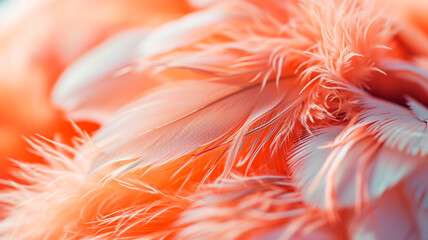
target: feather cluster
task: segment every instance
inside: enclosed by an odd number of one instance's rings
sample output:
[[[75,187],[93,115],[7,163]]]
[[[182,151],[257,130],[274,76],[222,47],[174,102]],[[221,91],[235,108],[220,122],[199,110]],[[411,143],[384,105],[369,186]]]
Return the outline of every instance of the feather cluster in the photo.
[[[214,0],[170,1],[173,7],[141,4],[137,1],[92,1],[93,5],[116,4],[124,9],[124,14],[105,14],[106,21],[122,21],[122,25],[97,44],[84,44],[61,54],[56,49],[43,49],[64,57],[64,66],[59,66],[52,84],[50,103],[58,108],[72,121],[98,123],[101,129],[90,135],[74,124],[77,134],[71,145],[39,137],[27,141],[45,161],[41,163],[14,162],[18,169],[13,172],[19,181],[3,180],[9,187],[0,194],[0,199],[4,204],[5,216],[0,221],[0,236],[4,239],[88,240],[113,239],[428,239],[428,31],[427,4],[424,0],[394,1],[375,0]],[[89,28],[82,24],[77,24],[64,32]],[[60,1],[51,0],[42,4],[55,4]],[[142,19],[129,24],[133,16]],[[106,30],[97,26],[97,30],[107,35]],[[148,15],[141,18],[139,8]]]

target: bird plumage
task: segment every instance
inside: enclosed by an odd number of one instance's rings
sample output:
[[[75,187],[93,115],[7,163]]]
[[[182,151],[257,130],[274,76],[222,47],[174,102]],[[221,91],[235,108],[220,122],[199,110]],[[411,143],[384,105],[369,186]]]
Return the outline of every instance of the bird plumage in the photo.
[[[94,121],[102,126],[91,136],[80,130],[73,147],[45,139],[36,138],[28,142],[45,159],[46,164],[17,163],[19,170],[16,174],[27,183],[6,182],[11,188],[0,193],[0,199],[7,204],[5,218],[0,221],[0,235],[5,239],[314,239],[426,239],[428,186],[424,180],[427,173],[428,68],[423,61],[428,55],[409,39],[410,34],[423,43],[428,36],[423,27],[428,24],[428,19],[419,18],[415,25],[403,15],[393,15],[399,2],[393,1],[383,10],[377,5],[384,1],[346,0],[266,0],[190,1],[193,8],[189,13],[155,27],[142,26],[116,34],[72,64],[59,79],[52,93],[53,102],[73,119]]]

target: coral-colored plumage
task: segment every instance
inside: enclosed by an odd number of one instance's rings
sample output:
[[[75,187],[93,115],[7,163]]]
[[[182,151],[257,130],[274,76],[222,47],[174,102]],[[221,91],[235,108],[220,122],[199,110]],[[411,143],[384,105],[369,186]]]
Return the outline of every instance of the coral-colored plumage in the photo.
[[[74,125],[77,137],[62,144],[39,136],[28,142],[46,162],[33,164],[14,161],[18,168],[13,174],[25,184],[3,180],[10,187],[1,193],[0,200],[6,205],[4,218],[0,220],[0,236],[6,239],[323,239],[427,239],[428,211],[428,130],[428,17],[421,12],[428,7],[423,0],[402,1],[330,0],[279,0],[155,1],[89,1],[91,9],[101,9],[98,15],[84,8],[85,1],[45,1],[48,7],[31,9],[23,21],[12,23],[0,37],[0,46],[10,58],[27,59],[37,57],[38,61],[0,69],[0,85],[13,86],[14,79],[31,82],[31,91],[42,91],[40,98],[54,122],[65,121],[63,114],[74,121],[86,121],[101,128],[89,136],[90,127]],[[30,116],[35,109],[23,103],[16,91],[8,90],[4,101],[17,101],[16,106],[2,108],[1,114],[6,115],[21,107],[27,115],[10,118],[19,119]],[[24,132],[18,123],[14,135],[41,132],[71,134],[55,125],[33,125]],[[39,27],[29,20],[39,15],[51,14],[36,43],[25,38],[34,34],[23,29]],[[79,21],[56,15],[62,13],[77,17],[80,11],[85,13]]]

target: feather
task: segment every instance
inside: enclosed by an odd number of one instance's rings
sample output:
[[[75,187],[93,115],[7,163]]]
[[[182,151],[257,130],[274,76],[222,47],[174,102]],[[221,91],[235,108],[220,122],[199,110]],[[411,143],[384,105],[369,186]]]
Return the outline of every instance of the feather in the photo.
[[[190,204],[189,200],[177,194],[169,194],[136,177],[115,178],[104,184],[100,184],[103,175],[86,176],[89,166],[88,161],[96,152],[73,159],[68,155],[78,155],[83,154],[65,145],[51,141],[34,139],[29,142],[42,155],[48,164],[31,164],[15,161],[20,170],[16,173],[26,183],[6,182],[10,189],[0,192],[1,204],[6,204],[4,211],[8,213],[8,217],[0,222],[1,239],[116,239],[120,240],[133,239],[159,231],[175,220],[180,212]],[[86,145],[91,144],[88,139],[83,138],[78,140]]]
[[[367,209],[360,214],[354,217],[349,230],[355,239],[389,239],[393,240],[410,239],[426,239],[428,236],[428,232],[426,228],[428,221],[428,208],[421,208],[419,203],[415,202],[411,195],[407,195],[400,186],[387,192]]]
[[[223,24],[227,26],[232,24],[234,22],[243,22],[248,19],[248,15],[243,12],[240,8],[233,4],[224,3],[222,4],[215,5],[215,7],[195,12],[187,15],[177,20],[169,22],[153,31],[140,45],[139,52],[142,58],[146,59],[194,43],[214,34],[222,32],[225,28]],[[174,38],[174,42],[170,40]]]
[[[189,0],[190,4],[193,6],[197,8],[201,8],[206,7],[214,3],[219,0]]]
[[[358,125],[354,126],[345,127],[330,127],[321,129],[315,132],[315,136],[309,137],[300,142],[290,160],[290,166],[299,187],[301,187],[304,199],[310,204],[322,209],[332,209],[355,206],[359,207],[364,203],[369,203],[377,198],[408,176],[420,163],[422,158],[407,155],[379,142],[363,127]]]
[[[302,203],[301,197],[287,177],[270,175],[246,177],[240,177],[236,175],[220,184],[208,184],[204,186],[202,192],[192,196],[194,203],[185,211],[181,215],[175,226],[180,229],[177,236],[181,239],[213,239],[217,238],[234,239],[339,239],[344,236],[334,229],[335,225],[324,220],[322,213],[311,210]]]
[[[427,179],[428,171],[428,165],[425,161],[420,167],[413,172],[403,184],[404,192],[407,197],[411,211],[413,214],[413,219],[414,227],[418,230],[413,232],[421,239],[428,239],[428,229],[425,227],[428,226],[428,183]]]
[[[287,94],[293,94],[292,81],[284,81],[279,90],[274,83],[270,83],[261,91],[259,83],[238,88],[234,86],[218,83],[202,82],[187,84],[191,88],[181,87],[169,89],[173,96],[167,98],[167,103],[164,98],[168,91],[153,96],[149,95],[142,99],[134,107],[118,114],[117,119],[123,116],[124,120],[120,122],[122,126],[142,126],[137,129],[133,128],[134,134],[114,136],[118,141],[111,140],[107,145],[98,143],[96,139],[100,139],[105,129],[112,129],[108,124],[99,131],[94,141],[97,145],[105,145],[100,156],[92,166],[92,170],[96,170],[116,162],[134,160],[125,166],[127,170],[144,165],[162,165],[194,151],[203,146],[218,140],[226,135],[232,134],[247,122],[258,118],[281,102]],[[191,95],[193,101],[183,101],[180,108],[175,108],[176,104],[172,105],[170,103],[178,102]],[[153,116],[153,111],[165,114],[165,116],[147,119],[144,116]],[[145,108],[146,103],[155,103],[157,100],[163,103]],[[141,124],[144,119],[147,124]],[[170,119],[169,114],[174,117]],[[129,133],[130,129],[124,132]]]
[[[426,210],[423,211],[428,211],[428,181],[426,181],[426,178],[428,174],[428,165],[425,161],[418,169],[414,171],[404,184],[407,194],[418,203],[417,205]]]
[[[416,48],[426,38],[420,30],[415,33],[395,29],[407,25],[388,20],[390,16],[369,5],[369,0],[263,0],[188,0],[197,11],[153,29],[147,34],[142,30],[122,33],[98,47],[66,71],[54,91],[53,100],[72,118],[102,122],[102,128],[87,142],[76,150],[64,145],[34,140],[28,143],[46,159],[47,165],[18,164],[21,178],[29,184],[8,183],[13,189],[0,194],[1,201],[8,204],[6,217],[0,221],[0,236],[10,239],[270,239],[346,239],[350,238],[401,239],[427,239],[427,163],[428,73],[415,65],[426,47]],[[65,64],[85,48],[78,43],[71,45],[55,36],[50,42],[59,44],[54,53],[43,54],[50,46],[34,53],[36,74],[41,62]],[[169,8],[159,22],[150,14],[134,14],[113,28],[130,27],[127,23],[136,20],[144,26],[148,17],[154,25],[188,10],[185,0],[142,1]],[[107,20],[116,8],[108,6],[102,12],[87,12],[91,19],[105,14]],[[129,14],[142,0],[132,0],[125,6]],[[27,48],[24,41],[16,41],[17,56]],[[80,31],[80,23],[72,26],[72,35]],[[49,148],[50,143],[64,151]],[[160,88],[151,88],[161,82]]]
[[[177,226],[183,229],[178,233],[179,239],[213,239],[217,238],[232,239],[239,239],[260,234],[260,232],[267,233],[281,227],[284,222],[289,222],[304,213],[305,209],[298,194],[293,191],[293,186],[285,177],[275,176],[258,176],[244,178],[235,177],[220,184],[207,184],[202,192],[194,196],[194,204],[186,211],[181,214],[180,220],[176,222]]]
[[[81,120],[93,120],[101,122],[107,117],[120,107],[127,103],[155,84],[149,77],[134,72],[130,72],[119,75],[115,73],[123,68],[132,64],[136,56],[134,49],[147,35],[147,31],[143,30],[130,30],[118,34],[112,37],[94,49],[90,51],[67,69],[62,75],[58,81],[53,91],[52,98],[53,102],[65,110],[72,119]],[[115,98],[110,97],[114,92]]]
[[[160,125],[164,125],[196,110],[203,106],[222,98],[223,96],[239,90],[239,86],[227,85],[212,82],[196,81],[184,81],[182,82],[172,83],[154,89],[136,101],[132,102],[115,113],[116,114],[106,121],[100,131],[94,135],[94,141],[101,147],[105,147],[120,139],[132,137],[155,128]],[[138,131],[134,128],[122,128],[134,122],[138,124]],[[121,128],[121,132],[116,130]]]
[[[417,101],[409,98],[407,103],[411,109],[406,108],[386,101],[367,96],[365,97],[361,97],[361,104],[366,110],[362,111],[359,117],[359,123],[368,127],[369,131],[373,132],[379,140],[383,142],[391,148],[393,148],[413,156],[418,156],[425,157],[428,153],[428,139],[427,124],[424,118],[427,114],[428,109]]]
[[[428,123],[428,109],[423,105],[410,97],[407,97],[407,104],[409,108],[410,108],[412,112],[420,121]]]
[[[239,67],[236,63],[237,59],[246,54],[246,50],[238,50],[229,48],[225,45],[218,48],[210,48],[204,51],[200,51],[196,53],[183,51],[163,57],[157,64],[159,64],[158,70],[161,70],[175,68],[184,69],[210,76],[217,77],[221,79],[236,77],[240,77],[240,80],[247,75],[249,80],[253,76],[259,74],[267,68],[260,63],[254,63],[248,66]]]

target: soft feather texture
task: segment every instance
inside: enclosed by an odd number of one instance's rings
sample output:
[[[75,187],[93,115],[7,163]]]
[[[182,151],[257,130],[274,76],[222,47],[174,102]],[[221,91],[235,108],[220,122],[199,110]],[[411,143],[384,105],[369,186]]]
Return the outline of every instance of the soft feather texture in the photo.
[[[101,122],[126,103],[133,100],[156,83],[150,76],[134,73],[119,73],[125,69],[132,66],[135,56],[133,51],[141,40],[147,35],[147,31],[139,30],[132,30],[120,33],[112,37],[102,44],[89,52],[78,61],[69,67],[60,77],[53,91],[53,103],[60,103],[71,119],[89,120]],[[117,94],[119,87],[124,94]],[[117,95],[111,99],[112,93]],[[102,84],[103,88],[97,86]]]
[[[385,1],[347,0],[265,0],[191,1],[193,12],[149,30],[143,27],[114,36],[69,67],[54,89],[53,100],[72,118],[97,120],[102,127],[91,137],[82,132],[77,145],[73,147],[47,140],[33,139],[30,145],[48,161],[44,166],[18,163],[18,175],[29,184],[9,182],[11,189],[1,193],[0,198],[7,205],[5,217],[0,223],[0,235],[5,239],[309,239],[427,239],[427,162],[428,74],[423,59],[428,58],[423,48],[419,50],[416,43],[428,37],[424,27],[428,22],[424,17],[411,20],[407,6],[400,15],[399,3],[394,1],[383,10],[379,8]]]
[[[260,84],[255,84],[243,87],[230,86],[222,84],[202,82],[190,83],[186,82],[179,85],[178,89],[170,88],[167,89],[175,94],[155,92],[156,96],[150,95],[135,104],[136,110],[130,107],[118,117],[121,121],[121,125],[135,125],[142,121],[146,121],[147,127],[143,124],[132,133],[126,132],[112,138],[121,140],[103,144],[110,134],[104,134],[104,128],[93,138],[98,139],[102,142],[94,141],[100,146],[104,146],[92,169],[97,169],[113,162],[133,160],[132,164],[123,166],[128,171],[133,168],[154,165],[163,165],[173,160],[195,151],[201,147],[219,140],[227,134],[232,134],[243,125],[247,125],[265,114],[278,105],[286,103],[283,98],[289,101],[297,96],[293,90],[291,84],[283,83],[286,87],[278,89],[274,83],[269,83],[260,92]],[[171,111],[173,108],[178,117],[166,121],[161,117],[151,124],[145,117],[155,111],[160,114]],[[180,102],[186,95],[191,97],[195,102]],[[171,105],[170,102],[177,102],[180,106]],[[141,116],[141,111],[149,114]],[[105,128],[115,128],[106,124]],[[182,87],[191,84],[192,88]],[[169,101],[164,94],[169,94]],[[117,120],[112,123],[117,125]]]

